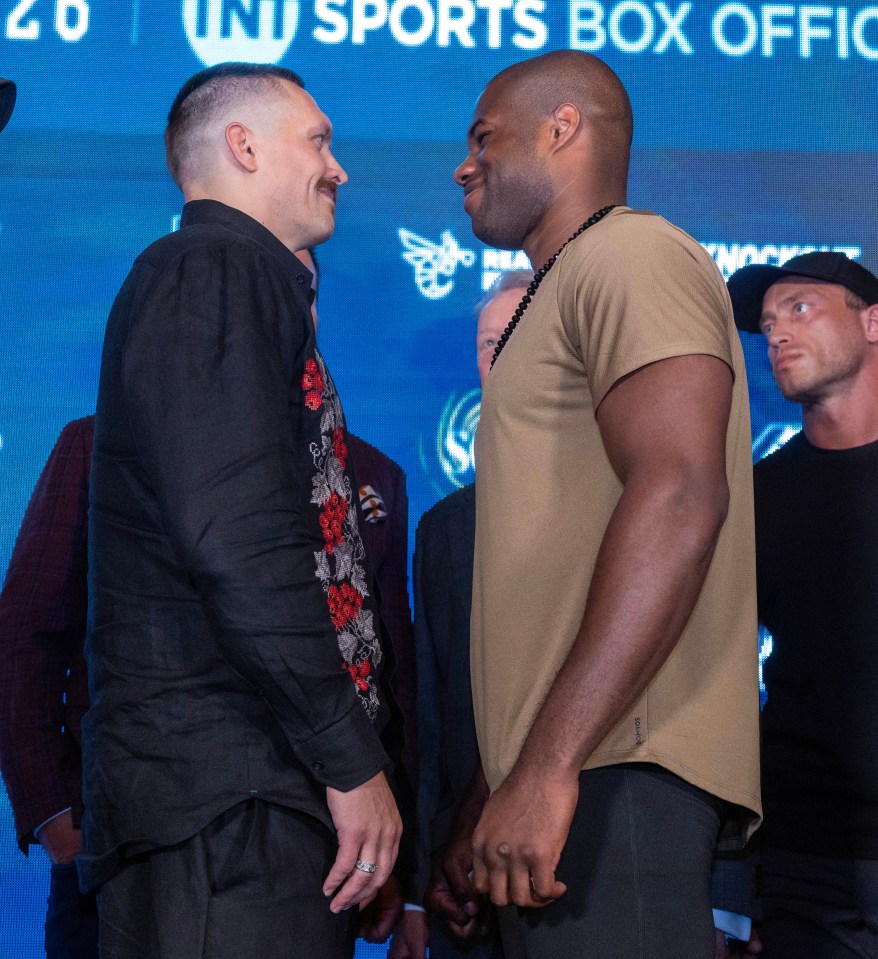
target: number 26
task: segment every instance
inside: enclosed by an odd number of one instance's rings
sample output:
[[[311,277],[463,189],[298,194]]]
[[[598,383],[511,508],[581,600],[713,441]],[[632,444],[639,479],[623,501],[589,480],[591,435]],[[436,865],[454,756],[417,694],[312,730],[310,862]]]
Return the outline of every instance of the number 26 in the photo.
[[[56,0],[54,26],[56,32],[61,39],[70,42],[78,41],[84,36],[88,29],[90,9],[87,0]],[[6,19],[6,39],[36,40],[40,38],[41,26],[40,20],[27,16],[38,0],[18,0]]]

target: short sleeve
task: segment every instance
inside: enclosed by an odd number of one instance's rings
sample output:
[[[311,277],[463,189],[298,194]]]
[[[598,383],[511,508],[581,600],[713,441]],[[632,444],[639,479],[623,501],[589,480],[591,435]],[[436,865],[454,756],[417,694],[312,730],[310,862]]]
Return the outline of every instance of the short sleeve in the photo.
[[[608,220],[581,244],[571,244],[559,261],[558,305],[567,336],[583,360],[596,409],[619,379],[653,362],[677,356],[701,354],[716,356],[732,368],[730,337],[733,328],[730,305],[721,274],[697,241],[654,214],[626,211]]]

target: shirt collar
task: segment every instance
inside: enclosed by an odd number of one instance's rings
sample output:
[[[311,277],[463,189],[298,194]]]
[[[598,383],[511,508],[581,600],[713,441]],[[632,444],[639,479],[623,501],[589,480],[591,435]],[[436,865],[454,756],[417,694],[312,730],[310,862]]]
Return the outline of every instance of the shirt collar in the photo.
[[[310,303],[314,296],[312,287],[313,275],[272,232],[246,213],[215,200],[204,199],[191,201],[184,205],[181,218],[181,228],[201,224],[217,224],[258,244],[295,275],[301,275],[304,279]]]

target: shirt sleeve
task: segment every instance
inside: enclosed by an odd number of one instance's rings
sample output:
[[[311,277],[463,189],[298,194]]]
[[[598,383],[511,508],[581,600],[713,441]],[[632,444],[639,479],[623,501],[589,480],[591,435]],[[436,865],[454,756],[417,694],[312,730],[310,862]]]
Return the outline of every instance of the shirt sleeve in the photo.
[[[623,377],[651,363],[671,357],[700,354],[716,356],[732,368],[730,337],[733,332],[730,305],[722,278],[709,256],[693,239],[657,216],[633,212],[608,220],[603,231],[597,226],[591,243],[571,246],[559,264],[559,307],[567,335],[584,362],[596,409],[613,385]]]
[[[244,244],[192,249],[148,285],[149,293],[136,307],[123,367],[126,410],[146,474],[153,486],[161,523],[177,556],[198,592],[225,658],[265,699],[298,756],[318,782],[344,790],[360,785],[389,762],[344,665],[316,561],[325,544],[311,490],[315,472],[313,448],[326,441],[320,431],[321,416],[306,408],[301,383],[305,361],[314,356],[314,338],[306,299],[273,260]]]
[[[64,701],[69,671],[82,655],[87,600],[86,573],[86,530],[92,423],[91,419],[69,423],[61,433],[35,487],[20,528],[0,598],[0,763],[13,811],[20,845],[25,849],[35,827],[72,805],[64,775],[67,752]]]

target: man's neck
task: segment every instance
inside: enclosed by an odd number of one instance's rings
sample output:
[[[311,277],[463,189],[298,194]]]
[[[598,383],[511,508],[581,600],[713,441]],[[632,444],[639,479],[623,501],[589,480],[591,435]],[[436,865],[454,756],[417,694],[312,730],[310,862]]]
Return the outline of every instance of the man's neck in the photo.
[[[524,241],[523,247],[534,269],[538,270],[560,249],[581,226],[599,210],[608,205],[625,205],[626,201],[624,191],[618,191],[613,194],[607,193],[589,198],[577,198],[575,202],[563,193],[557,196],[540,223]]]
[[[850,449],[878,441],[878,383],[862,382],[844,396],[829,397],[816,403],[803,405],[803,430],[808,441],[814,446],[824,449]]]

